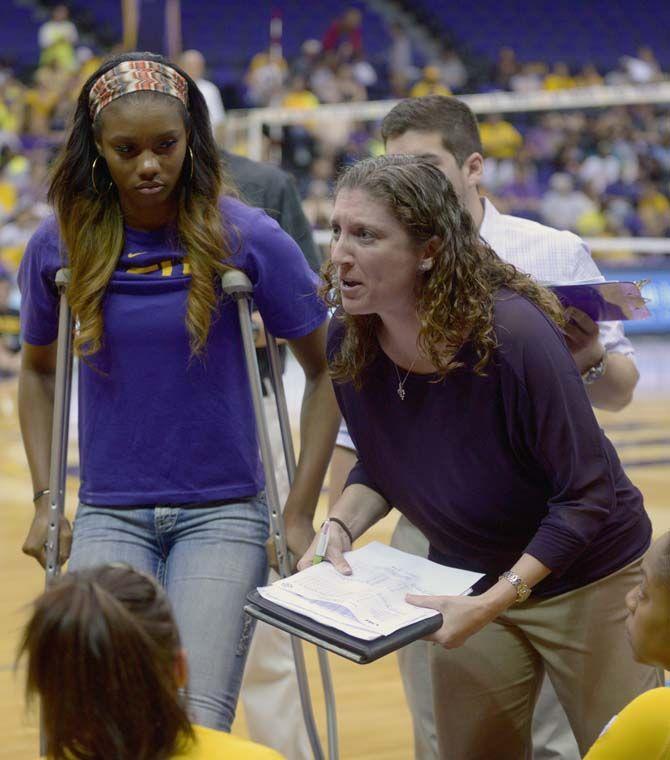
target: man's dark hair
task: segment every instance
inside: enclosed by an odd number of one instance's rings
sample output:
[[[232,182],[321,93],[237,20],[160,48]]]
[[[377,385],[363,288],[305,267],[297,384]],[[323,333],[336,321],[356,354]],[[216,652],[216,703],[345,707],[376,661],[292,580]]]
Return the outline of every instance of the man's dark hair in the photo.
[[[453,155],[460,167],[471,154],[483,152],[476,116],[467,105],[456,98],[435,95],[418,98],[409,98],[401,101],[383,119],[381,132],[384,143],[391,139],[402,136],[407,131],[437,132],[441,134],[443,147]]]

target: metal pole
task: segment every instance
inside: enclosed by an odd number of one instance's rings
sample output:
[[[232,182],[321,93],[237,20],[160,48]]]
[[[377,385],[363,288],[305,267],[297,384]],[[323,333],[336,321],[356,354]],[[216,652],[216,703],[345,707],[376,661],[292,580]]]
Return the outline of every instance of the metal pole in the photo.
[[[280,576],[285,577],[291,574],[281,509],[275,477],[269,433],[263,406],[262,389],[253,336],[250,312],[250,305],[253,288],[248,278],[243,272],[236,270],[229,270],[222,278],[223,291],[237,301],[240,326],[257,428],[266,484],[270,524],[275,546]],[[306,668],[301,643],[298,639],[292,636],[291,642],[295,663],[301,704],[306,727],[315,760],[325,760],[313,714]]]
[[[60,534],[60,519],[64,513],[67,470],[67,456],[72,375],[72,339],[73,327],[70,308],[67,299],[67,289],[70,279],[69,269],[62,269],[57,272],[55,281],[60,297],[54,399],[49,485],[49,504],[46,546],[45,584],[48,589],[60,573],[59,556]],[[42,711],[40,708],[40,756],[45,757],[47,750]]]
[[[271,377],[280,427],[289,481],[292,485],[295,476],[296,466],[296,460],[290,426],[290,422],[284,389],[279,351],[276,340],[265,327],[266,344]],[[339,757],[338,734],[334,689],[327,654],[323,649],[317,647],[318,658],[324,692],[327,722],[329,758],[335,760]]]
[[[72,335],[73,329],[70,309],[67,299],[67,288],[70,278],[69,269],[60,269],[56,275],[56,283],[60,296],[60,301],[52,433],[49,488],[49,515],[46,545],[46,584],[47,588],[58,577],[60,570],[59,560],[60,520],[64,513],[67,469],[67,456],[72,375]]]

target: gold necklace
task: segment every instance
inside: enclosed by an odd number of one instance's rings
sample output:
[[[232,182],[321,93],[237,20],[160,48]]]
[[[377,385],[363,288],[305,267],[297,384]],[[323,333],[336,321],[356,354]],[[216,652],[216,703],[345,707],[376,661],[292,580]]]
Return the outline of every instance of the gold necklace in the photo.
[[[404,386],[415,364],[419,357],[419,352],[415,357],[405,375],[404,379],[401,380],[397,365],[393,361],[392,363],[396,373],[398,381],[397,393],[401,401],[404,401],[406,393]]]

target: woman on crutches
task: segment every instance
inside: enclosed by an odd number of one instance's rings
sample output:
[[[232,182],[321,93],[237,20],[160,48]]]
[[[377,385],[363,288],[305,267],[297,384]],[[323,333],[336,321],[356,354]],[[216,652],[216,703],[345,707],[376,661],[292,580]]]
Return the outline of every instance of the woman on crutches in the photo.
[[[230,729],[252,627],[241,611],[247,591],[265,581],[268,526],[251,400],[239,331],[238,307],[222,295],[218,277],[228,268],[243,269],[253,284],[253,299],[271,333],[287,339],[307,377],[301,420],[301,456],[284,515],[289,547],[299,556],[312,540],[312,516],[330,454],[338,417],[327,372],[324,348],[326,312],[316,293],[316,280],[296,245],[268,216],[239,202],[222,172],[204,101],[190,77],[159,56],[146,53],[120,56],[103,65],[82,88],[68,141],[55,168],[49,195],[56,214],[33,235],[20,269],[24,350],[20,387],[21,425],[35,492],[35,514],[23,551],[44,563],[49,458],[58,303],[53,281],[57,269],[67,266],[72,274],[67,297],[77,324],[74,347],[79,363],[80,502],[72,535],[71,570],[105,562],[123,562],[155,575],[168,592],[190,661],[190,713],[201,726]],[[63,521],[60,561],[69,554],[68,525]]]

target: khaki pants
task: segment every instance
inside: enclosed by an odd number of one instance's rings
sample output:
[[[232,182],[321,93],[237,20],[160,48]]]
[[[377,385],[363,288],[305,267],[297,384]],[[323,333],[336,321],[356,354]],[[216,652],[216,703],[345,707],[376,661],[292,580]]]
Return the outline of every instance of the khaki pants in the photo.
[[[414,740],[414,760],[438,760],[439,754],[436,727],[433,713],[432,686],[429,663],[429,642],[419,640],[397,651],[397,656],[406,697],[412,715]],[[559,702],[551,682],[545,677],[536,703],[532,726],[533,760],[579,760],[580,755],[571,729],[564,711]],[[423,557],[427,557],[429,548],[427,538],[405,518],[401,516],[392,537],[392,544],[395,548]]]
[[[626,614],[624,599],[627,592],[640,581],[640,564],[639,560],[619,571],[586,587],[549,599],[531,599],[523,605],[512,607],[457,649],[446,650],[435,644],[430,645],[429,657],[439,750],[441,760],[522,760],[530,750],[532,712],[545,669],[565,710],[582,754],[591,746],[607,722],[637,695],[662,683],[660,671],[634,662],[624,629]]]

